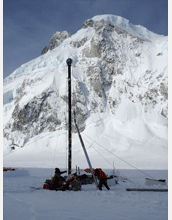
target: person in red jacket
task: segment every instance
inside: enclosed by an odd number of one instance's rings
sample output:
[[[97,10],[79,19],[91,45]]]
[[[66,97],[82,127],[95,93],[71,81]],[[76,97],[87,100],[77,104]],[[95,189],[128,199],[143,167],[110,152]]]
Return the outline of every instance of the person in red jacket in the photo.
[[[98,184],[99,190],[102,190],[102,185],[103,185],[109,190],[110,190],[109,186],[107,184],[107,177],[105,173],[103,172],[101,168],[96,168],[94,171],[94,175],[98,177],[99,181],[99,186]]]

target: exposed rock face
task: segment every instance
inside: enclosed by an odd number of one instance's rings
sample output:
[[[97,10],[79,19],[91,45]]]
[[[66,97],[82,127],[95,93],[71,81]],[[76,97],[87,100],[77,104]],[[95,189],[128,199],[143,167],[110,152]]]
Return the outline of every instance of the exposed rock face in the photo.
[[[52,37],[51,39],[48,48],[47,46],[42,50],[41,55],[45,54],[48,50],[52,50],[57,47],[66,39],[70,37],[71,37],[72,34],[67,32],[67,31],[58,32],[58,30]]]
[[[78,48],[84,45],[88,39],[86,38],[88,37],[84,37],[81,41],[71,41],[70,44],[74,47]]]
[[[96,39],[92,38],[91,41],[91,43],[89,47],[85,47],[82,52],[82,56],[85,57],[89,58],[100,57],[99,50],[99,46],[96,41]]]
[[[68,129],[67,115],[68,103],[67,105],[68,99],[67,95],[60,96],[57,92],[52,90],[53,89],[48,89],[43,92],[38,96],[33,97],[28,103],[21,107],[20,106],[20,102],[23,96],[27,94],[26,90],[30,82],[25,79],[19,90],[19,92],[15,98],[15,107],[12,113],[12,117],[9,123],[6,124],[4,128],[4,135],[7,139],[12,141],[13,145],[22,146],[26,143],[28,139],[42,132],[50,131],[49,132],[55,131],[58,129]],[[72,95],[72,104],[75,108],[77,124],[82,132],[85,128],[85,121],[88,115],[88,110],[86,106],[86,102],[85,97],[81,89],[79,80],[73,80],[72,84],[73,88]],[[22,133],[22,141],[18,142],[16,134]],[[62,106],[65,110],[65,112],[61,113]],[[76,132],[75,127],[73,131]]]
[[[94,23],[94,27],[98,34],[99,32],[101,34],[102,33],[109,32],[113,32],[114,31],[114,27],[116,27],[108,21],[104,20],[99,20],[101,21],[97,21]]]
[[[88,115],[88,109],[87,109],[85,97],[81,89],[80,82],[78,80],[74,80],[73,83],[73,87],[74,89],[72,93],[72,106],[74,107],[76,114],[76,118],[77,124],[78,124],[81,131],[83,131],[85,128],[85,121]]]
[[[13,124],[9,127],[11,128],[11,132],[22,132],[25,136],[26,138],[30,137],[34,134],[38,134],[43,131],[53,131],[58,128],[61,124],[61,122],[59,118],[58,120],[58,115],[56,111],[56,108],[49,103],[50,98],[54,92],[52,91],[45,91],[37,97],[35,97],[29,102],[21,108],[19,104],[20,103],[17,103],[12,114]],[[9,126],[8,124],[3,131],[6,133],[5,131]]]
[[[161,94],[164,98],[166,101],[168,98],[168,88],[166,84],[162,83],[160,83],[160,92]]]
[[[82,26],[83,29],[84,27],[84,29],[88,27],[93,27],[94,21],[90,19],[90,20],[85,21]]]
[[[69,33],[66,31],[59,32],[57,31],[52,37],[50,41],[50,43],[48,49],[52,50],[53,49],[59,46],[63,41],[69,37],[71,37],[71,33],[67,34]]]
[[[48,49],[46,45],[45,48],[42,50],[41,55],[45,54],[46,52],[47,54]]]

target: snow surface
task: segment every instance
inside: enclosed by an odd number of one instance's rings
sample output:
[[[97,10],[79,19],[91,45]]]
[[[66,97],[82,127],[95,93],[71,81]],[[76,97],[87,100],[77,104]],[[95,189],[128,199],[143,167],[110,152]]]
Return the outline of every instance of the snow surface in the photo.
[[[119,121],[109,117],[108,113],[105,113],[102,120],[96,113],[92,118],[87,120],[86,130],[81,133],[84,142],[93,167],[112,168],[114,163],[115,167],[123,169],[130,169],[134,166],[140,169],[167,169],[167,151],[166,147],[167,143],[165,139],[167,132],[167,128],[156,124],[150,124],[151,129],[159,136],[152,137],[150,129],[146,127],[144,122],[141,122],[138,118],[134,119],[128,124],[124,124]],[[68,146],[67,141],[68,137],[67,131],[61,130],[50,133],[42,133],[29,140],[28,141],[24,148],[17,148],[9,152],[8,141],[5,149],[6,143],[4,139],[4,160],[3,162],[4,166],[29,167],[40,167],[49,168],[57,166],[67,167],[67,162]],[[77,165],[83,168],[87,167],[87,162],[78,137],[78,134],[74,133],[72,136],[72,166],[74,167]],[[137,149],[131,148],[132,144],[137,145]],[[137,124],[140,128],[140,130],[137,129]],[[116,134],[114,137],[114,130]],[[156,138],[160,136],[163,138]],[[151,150],[149,147],[151,144]],[[125,118],[124,113],[123,118]]]
[[[156,38],[161,35],[156,35],[156,34],[150,31],[144,27],[140,25],[134,25],[129,22],[130,21],[120,16],[113,15],[107,14],[103,14],[105,15],[98,15],[93,17],[92,20],[97,21],[102,20],[100,19],[106,20],[115,25],[116,25],[122,29],[125,30],[130,33],[136,36],[145,38],[149,40],[153,40],[156,39]]]
[[[109,192],[104,186],[102,191],[96,190],[95,185],[82,185],[82,191],[53,191],[41,189],[39,190],[35,190],[30,187],[42,187],[45,180],[50,178],[54,173],[54,169],[48,169],[36,168],[32,169],[21,168],[15,171],[8,171],[3,173],[3,182],[4,186],[3,191],[3,195],[4,199],[3,204],[3,220],[45,220],[50,219],[73,220],[98,220],[96,219],[102,220],[106,219],[111,220],[164,220],[168,219],[168,192],[127,192],[125,188],[147,188],[166,189],[167,186],[158,185],[150,186],[145,186],[145,179],[147,176],[140,172],[135,170],[119,170],[120,174],[127,176],[129,180],[124,181],[126,182],[119,181],[119,185],[111,186]],[[166,179],[168,186],[168,172],[164,170],[143,170],[149,175],[157,179]],[[103,170],[107,173],[112,173],[112,170]]]

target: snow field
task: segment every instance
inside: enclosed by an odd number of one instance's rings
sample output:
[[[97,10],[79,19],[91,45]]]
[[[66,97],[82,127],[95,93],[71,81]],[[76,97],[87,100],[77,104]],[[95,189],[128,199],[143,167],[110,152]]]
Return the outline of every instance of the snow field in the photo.
[[[142,169],[167,169],[168,165],[167,149],[166,147],[167,143],[166,139],[167,131],[165,125],[163,128],[163,122],[157,125],[150,122],[151,125],[148,129],[143,121],[141,121],[137,118],[123,123],[113,118],[109,118],[105,113],[101,119],[98,114],[94,114],[91,121],[88,119],[86,128],[84,132],[81,132],[82,137],[92,164],[95,167],[100,167],[108,169],[112,168],[113,162],[115,167],[119,169],[132,169],[132,166]],[[4,140],[4,166],[19,167],[39,167],[50,168],[56,166],[67,167],[67,154],[68,152],[67,131],[62,130],[58,130],[51,133],[43,133],[29,140],[23,148],[9,151],[8,144],[6,149],[5,146],[6,142]],[[72,138],[72,166],[74,169],[76,165],[82,168],[88,167],[87,162],[78,137],[78,133],[73,133]],[[150,127],[157,133],[157,136],[152,134],[151,133]],[[161,140],[158,136],[161,135]]]
[[[40,189],[41,190],[35,190],[29,187],[42,187],[45,180],[50,178],[54,173],[54,169],[26,168],[21,168],[15,171],[9,171],[4,174],[4,210],[3,214],[5,220],[14,220],[23,219],[28,220],[32,219],[37,220],[51,219],[74,220],[98,219],[121,220],[146,220],[162,220],[168,218],[168,192],[127,192],[125,188],[152,188],[167,188],[166,186],[158,185],[149,187],[144,185],[145,181],[145,175],[139,171],[133,170],[120,170],[121,174],[126,175],[132,182],[127,181],[122,183],[120,180],[118,185],[112,186],[110,191],[108,191],[103,187],[103,191],[97,191],[94,185],[90,185],[82,186],[82,191],[67,191],[63,192],[59,191],[52,191]],[[157,179],[166,179],[168,184],[168,172],[163,170],[148,170],[143,172],[145,172]],[[107,173],[112,173],[112,170],[103,170]]]

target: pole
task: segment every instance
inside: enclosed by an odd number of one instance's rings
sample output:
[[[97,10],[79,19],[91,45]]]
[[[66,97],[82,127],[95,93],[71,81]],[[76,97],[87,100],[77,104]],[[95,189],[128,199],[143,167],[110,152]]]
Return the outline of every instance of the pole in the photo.
[[[93,176],[96,187],[98,190],[98,184],[94,174],[92,166],[87,153],[85,146],[79,131],[78,127],[76,123],[76,117],[75,119],[76,114],[75,116],[75,110],[74,113],[74,120],[75,124],[78,134],[81,144],[85,154],[89,167]]]
[[[72,129],[71,114],[71,69],[72,59],[70,58],[69,57],[66,61],[66,62],[68,66],[68,109],[69,107],[68,112],[68,121],[69,119],[68,126],[68,142],[69,140],[68,145],[68,175],[71,174],[71,168],[72,154],[71,150],[72,144]]]

